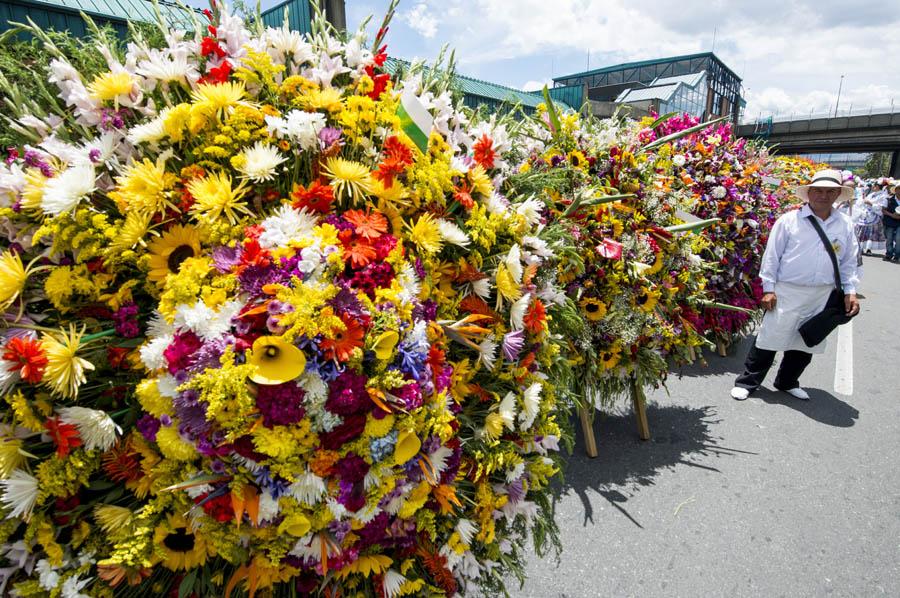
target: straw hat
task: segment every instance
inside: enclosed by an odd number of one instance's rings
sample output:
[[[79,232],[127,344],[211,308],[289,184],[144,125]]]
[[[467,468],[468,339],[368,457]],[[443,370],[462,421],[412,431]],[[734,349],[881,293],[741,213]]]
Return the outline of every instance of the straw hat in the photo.
[[[844,184],[841,171],[837,170],[826,169],[817,172],[808,184],[797,187],[796,194],[803,200],[809,202],[808,189],[812,187],[829,188],[838,188],[842,190],[837,202],[849,200],[853,197],[854,192],[851,187]]]

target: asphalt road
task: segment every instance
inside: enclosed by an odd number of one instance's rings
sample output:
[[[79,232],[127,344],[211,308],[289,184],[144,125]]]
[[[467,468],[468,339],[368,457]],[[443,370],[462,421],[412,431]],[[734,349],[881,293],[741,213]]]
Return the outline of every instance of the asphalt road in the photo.
[[[694,365],[671,374],[667,389],[648,394],[648,416],[653,439],[641,443],[630,407],[597,414],[595,428],[601,456],[593,460],[585,457],[580,432],[561,487],[557,515],[565,548],[560,561],[530,556],[525,586],[510,581],[511,595],[541,597],[620,596],[658,597],[900,596],[900,264],[885,263],[878,257],[866,257],[861,315],[853,322],[853,395],[835,393],[836,334],[831,336],[826,354],[816,356],[800,382],[810,391],[811,401],[802,402],[770,388],[775,371],[770,372],[766,387],[742,403],[730,398],[729,391],[749,346],[749,339],[732,348],[727,358],[707,353],[708,366]]]

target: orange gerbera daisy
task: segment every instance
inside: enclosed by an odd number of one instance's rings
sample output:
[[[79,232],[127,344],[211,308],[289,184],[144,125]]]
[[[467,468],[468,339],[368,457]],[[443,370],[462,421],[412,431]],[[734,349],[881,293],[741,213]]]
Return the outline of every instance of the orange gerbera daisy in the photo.
[[[546,313],[545,308],[541,300],[535,300],[531,305],[523,319],[526,329],[533,334],[539,334],[543,329],[543,324],[546,319]]]
[[[82,442],[79,436],[78,428],[75,425],[63,422],[59,417],[54,417],[46,421],[44,425],[57,448],[57,456],[64,459],[69,453],[71,449],[81,446]]]
[[[320,343],[320,347],[324,350],[328,358],[335,358],[342,362],[348,362],[355,348],[362,348],[364,344],[364,329],[356,320],[348,316],[342,316],[341,319],[345,327],[344,331],[338,331],[330,338],[326,338]]]
[[[493,148],[493,140],[484,133],[481,138],[473,145],[474,160],[486,170],[490,170],[494,165],[496,154]]]
[[[350,235],[346,238],[342,238],[344,249],[344,257],[345,261],[349,261],[353,267],[358,268],[364,267],[377,257],[377,253],[374,247],[368,243],[365,239],[355,235]]]
[[[387,232],[388,222],[384,215],[377,211],[350,210],[344,213],[344,218],[354,226],[357,234],[369,240],[374,240]]]
[[[299,184],[295,185],[291,195],[293,207],[298,209],[305,208],[313,212],[324,213],[328,212],[334,199],[332,187],[326,184],[322,184],[317,180],[311,183],[307,189]]]
[[[14,337],[7,343],[2,359],[13,363],[7,368],[11,371],[17,371],[23,380],[32,384],[38,383],[42,380],[48,361],[40,341],[36,339],[19,337]]]

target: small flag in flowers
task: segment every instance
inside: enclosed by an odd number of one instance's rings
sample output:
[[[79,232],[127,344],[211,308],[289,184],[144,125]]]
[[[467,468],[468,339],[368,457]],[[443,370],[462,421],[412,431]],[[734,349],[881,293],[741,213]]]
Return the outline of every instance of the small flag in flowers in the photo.
[[[405,91],[401,96],[397,112],[400,119],[401,128],[423,153],[427,151],[428,140],[433,124],[433,119],[417,96],[412,91]]]

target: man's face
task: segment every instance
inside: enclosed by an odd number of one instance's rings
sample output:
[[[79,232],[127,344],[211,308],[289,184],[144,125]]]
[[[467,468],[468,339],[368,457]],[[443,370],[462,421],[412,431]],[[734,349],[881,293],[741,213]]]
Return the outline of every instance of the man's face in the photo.
[[[810,187],[808,190],[809,204],[814,208],[824,209],[826,207],[830,207],[837,199],[841,193],[841,189],[833,187]]]

